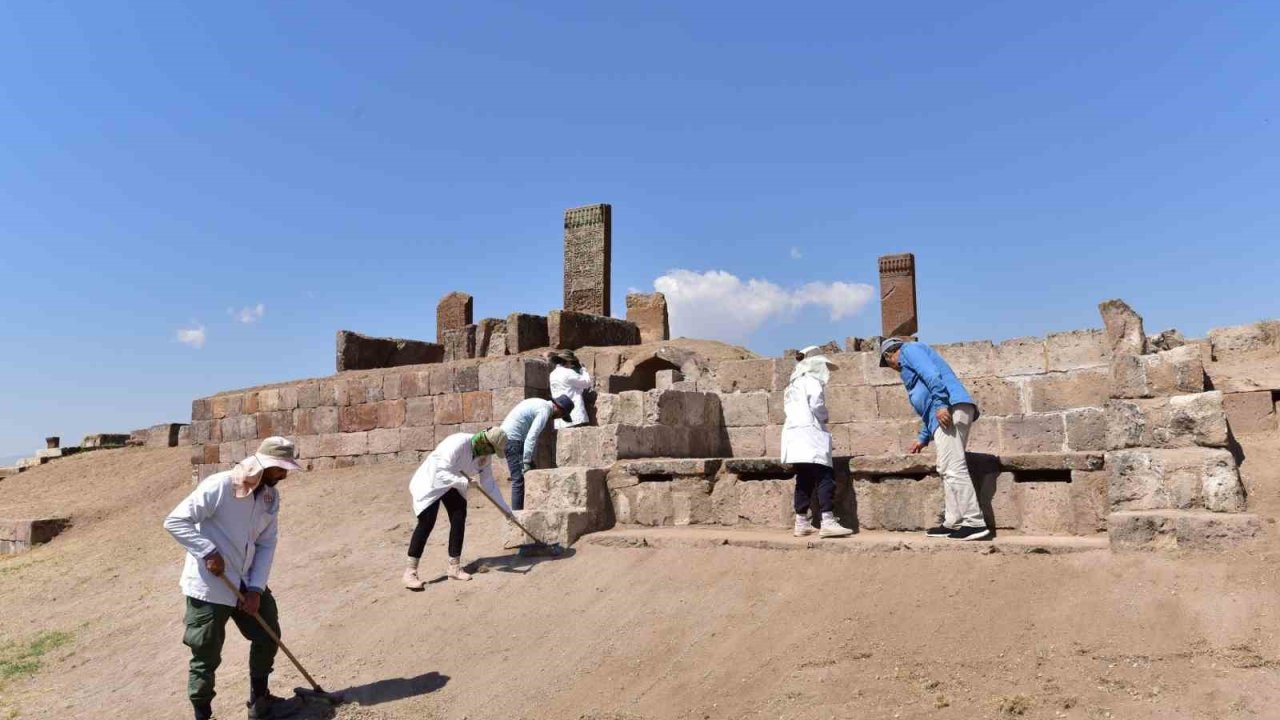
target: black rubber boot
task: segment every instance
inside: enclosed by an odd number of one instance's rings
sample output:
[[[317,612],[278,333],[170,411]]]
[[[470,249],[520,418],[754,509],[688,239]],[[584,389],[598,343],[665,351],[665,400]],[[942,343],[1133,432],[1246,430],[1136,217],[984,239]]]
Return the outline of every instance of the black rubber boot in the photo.
[[[194,720],[211,720],[213,717],[213,711],[210,703],[198,703],[193,701]]]

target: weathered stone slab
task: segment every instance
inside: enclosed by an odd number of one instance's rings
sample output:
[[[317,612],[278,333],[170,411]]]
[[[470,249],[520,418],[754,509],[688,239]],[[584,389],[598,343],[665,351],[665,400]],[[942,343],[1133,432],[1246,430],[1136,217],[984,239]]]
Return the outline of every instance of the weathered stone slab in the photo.
[[[1114,358],[1123,355],[1142,355],[1146,350],[1146,337],[1141,316],[1122,300],[1112,299],[1099,304],[1099,308],[1104,324],[1104,330],[1110,355]]]
[[[1113,510],[1206,509],[1218,512],[1242,512],[1245,508],[1245,496],[1234,459],[1227,450],[1205,448],[1123,450],[1107,453],[1106,465],[1110,473],[1109,498]]]
[[[1128,355],[1113,357],[1111,365],[1111,396],[1118,398],[1133,398],[1154,397],[1202,392],[1205,388],[1205,374],[1203,360],[1198,348],[1191,344],[1176,349],[1143,356]]]
[[[677,526],[704,524],[712,524],[717,521],[712,498],[714,483],[711,479],[700,477],[679,477],[670,483],[670,494],[673,513],[673,524]]]
[[[501,357],[508,354],[506,343],[506,319],[485,318],[476,323],[476,346],[475,357],[481,358],[490,357]]]
[[[768,424],[769,415],[768,402],[768,393],[763,391],[757,391],[746,393],[732,393],[721,395],[720,400],[725,427],[738,427],[761,426]]]
[[[1250,543],[1262,534],[1261,518],[1252,514],[1228,514],[1197,511],[1159,510],[1155,511],[1115,512],[1108,517],[1108,529],[1112,550],[1168,550],[1179,549],[1202,550],[1223,550]]]
[[[910,253],[881,256],[878,260],[880,280],[880,298],[882,321],[882,335],[887,336],[912,336],[918,332],[918,316],[916,290],[915,257]]]
[[[946,361],[958,378],[963,379],[994,376],[996,374],[994,361],[995,347],[991,341],[973,341],[936,345],[932,345],[933,349]],[[900,385],[900,375],[887,368]]]
[[[1064,414],[1066,433],[1066,448],[1072,451],[1098,451],[1107,449],[1107,428],[1106,415],[1103,408],[1092,408],[1068,409]]]
[[[885,417],[885,413],[890,413],[892,407],[901,410],[901,404],[893,404],[900,400],[905,403],[905,393],[899,388],[874,388],[870,386],[839,386],[826,388],[825,399],[830,423],[842,423],[870,421]],[[882,390],[886,396],[886,405],[882,414],[879,410],[879,395]]]
[[[936,456],[931,453],[921,454],[892,454],[854,457],[849,460],[849,471],[855,476],[922,476],[936,473]]]
[[[101,433],[97,434],[86,435],[83,439],[81,445],[82,448],[96,448],[119,447],[126,445],[130,438],[130,434],[120,433]]]
[[[476,357],[477,326],[472,324],[456,329],[451,329],[444,332],[442,341],[444,350],[443,357],[445,362],[454,362]]]
[[[442,297],[437,306],[437,321],[436,325],[437,337],[437,344],[444,345],[446,332],[453,330],[459,330],[473,323],[473,299],[471,295],[461,292],[455,291],[449,293]]]
[[[565,310],[602,316],[610,316],[611,272],[611,206],[606,203],[567,209],[564,214],[564,274],[563,281]],[[621,343],[598,343],[603,344],[625,344]]]
[[[1272,391],[1257,391],[1241,393],[1230,393],[1223,396],[1223,406],[1232,430],[1239,435],[1276,432],[1277,428],[1276,402]]]
[[[1104,468],[1105,460],[1103,453],[1071,452],[1041,452],[1039,453],[1004,454],[999,456],[1000,466],[1007,471],[1066,470],[1095,471]]]
[[[372,337],[346,330],[337,332],[336,351],[336,368],[339,372],[441,362],[444,356],[444,349],[440,344],[397,338]]]
[[[583,510],[524,510],[515,512],[515,516],[528,530],[534,536],[532,538],[512,523],[506,523],[503,547],[509,549],[541,542],[550,544],[557,543],[563,546],[569,546],[583,535],[594,530],[587,512]]]
[[[992,358],[994,375],[1001,377],[1044,374],[1048,370],[1048,363],[1046,345],[1044,339],[1036,337],[1023,337],[1006,340],[995,346]]]
[[[723,362],[715,369],[715,381],[720,391],[726,393],[738,392],[767,391],[773,390],[774,361],[771,357]]]
[[[1055,372],[1028,378],[1024,382],[1029,408],[1032,412],[1048,412],[1087,407],[1102,407],[1111,395],[1111,377],[1107,366],[1065,372]]]
[[[1230,359],[1234,356],[1246,356],[1267,355],[1280,353],[1280,321],[1269,320],[1253,324],[1211,329],[1209,335],[1214,360],[1221,361]]]
[[[619,346],[636,345],[640,343],[639,329],[634,323],[614,318],[564,310],[551,311],[548,320],[549,346],[559,349],[576,349],[589,346]]]
[[[605,470],[579,467],[562,468],[531,470],[526,473],[526,505],[529,509],[544,510],[585,510],[596,515],[603,510],[606,499]]]
[[[36,519],[0,519],[0,554],[14,554],[27,551],[35,546],[47,543],[72,525],[71,519],[67,517],[52,517]]]
[[[854,478],[853,483],[859,529],[908,530],[920,530],[935,526],[941,522],[943,507],[943,492],[941,478],[935,475],[922,478],[888,477],[876,481]]]
[[[506,341],[508,354],[514,355],[549,346],[549,340],[548,319],[544,316],[520,313],[513,313],[507,316],[506,325]]]
[[[730,452],[733,456],[749,458],[759,457],[765,454],[766,450],[765,428],[761,426],[754,427],[733,427],[726,430]]]
[[[740,481],[736,483],[737,499],[737,524],[780,528],[792,526],[794,515],[794,480],[764,479]]]
[[[1082,369],[1107,366],[1109,349],[1105,332],[1098,330],[1082,330],[1056,333],[1050,333],[1045,339],[1049,372],[1063,372]]]
[[[1108,401],[1106,409],[1107,447],[1113,450],[1135,447],[1170,448],[1194,446],[1226,447],[1228,443],[1228,427],[1222,392],[1208,392],[1149,399],[1120,399]]]
[[[1181,347],[1187,344],[1186,340],[1182,333],[1176,329],[1167,329],[1157,334],[1148,337],[1147,345],[1148,351],[1164,351]]]
[[[728,458],[724,460],[723,466],[726,471],[737,475],[753,476],[762,475],[783,478],[792,476],[795,472],[790,465],[779,462],[777,458],[761,457],[754,458]]]
[[[638,476],[644,475],[697,476],[712,476],[721,468],[722,460],[718,458],[654,458],[621,463],[622,470],[629,475]]]
[[[1019,414],[1025,411],[1022,400],[1023,391],[1021,381],[992,377],[969,379],[963,382],[980,409],[982,417],[989,417]],[[902,387],[894,388],[903,398],[906,403],[906,394]],[[913,409],[910,417],[915,417]]]
[[[1001,454],[1035,453],[1044,452],[1059,452],[1064,448],[1066,435],[1064,414],[1060,413],[1042,413],[1038,414],[1012,415],[1001,419],[999,423],[999,445]],[[981,425],[979,421],[971,430],[971,435]]]
[[[668,310],[666,299],[662,293],[629,293],[626,298],[627,313],[626,319],[639,327],[641,343],[667,341],[670,337]]]

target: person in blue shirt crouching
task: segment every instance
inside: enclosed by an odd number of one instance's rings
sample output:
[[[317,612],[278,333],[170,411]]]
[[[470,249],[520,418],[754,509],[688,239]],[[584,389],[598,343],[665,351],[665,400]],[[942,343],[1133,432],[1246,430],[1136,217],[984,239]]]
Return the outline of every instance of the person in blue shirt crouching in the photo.
[[[936,443],[937,469],[943,479],[945,507],[943,524],[927,531],[929,537],[944,537],[956,540],[979,540],[990,536],[967,465],[965,453],[970,425],[980,417],[978,407],[946,361],[934,349],[923,343],[888,337],[881,345],[880,367],[889,367],[899,372],[911,405],[924,422],[918,437],[910,449],[911,454],[919,453],[932,440]]]

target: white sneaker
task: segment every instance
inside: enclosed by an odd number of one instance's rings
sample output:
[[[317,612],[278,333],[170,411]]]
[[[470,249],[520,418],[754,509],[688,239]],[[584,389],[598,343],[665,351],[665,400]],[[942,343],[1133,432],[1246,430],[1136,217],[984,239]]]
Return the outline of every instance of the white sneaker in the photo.
[[[467,581],[472,580],[472,575],[463,570],[460,562],[460,558],[450,558],[446,574],[448,578],[456,580]]]
[[[853,530],[843,526],[838,522],[833,513],[824,513],[822,517],[821,526],[819,536],[823,538],[842,537],[854,534]]]
[[[412,590],[424,590],[425,584],[419,577],[415,568],[405,568],[402,581],[405,588]]]
[[[801,515],[797,514],[795,518],[794,537],[802,537],[810,535],[817,531],[810,522],[807,515]]]

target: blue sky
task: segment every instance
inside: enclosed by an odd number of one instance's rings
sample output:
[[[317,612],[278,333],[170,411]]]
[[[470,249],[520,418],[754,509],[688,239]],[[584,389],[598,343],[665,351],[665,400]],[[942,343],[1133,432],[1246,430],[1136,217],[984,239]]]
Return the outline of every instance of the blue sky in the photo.
[[[0,14],[0,455],[29,452],[55,432],[69,438],[187,418],[191,398],[251,384],[330,373],[336,329],[431,339],[437,297],[456,288],[476,296],[476,317],[551,310],[560,303],[561,212],[594,201],[614,204],[614,312],[628,291],[678,279],[688,298],[672,322],[740,341],[760,352],[878,331],[877,303],[862,303],[879,254],[912,250],[918,256],[922,337],[932,341],[1009,337],[1097,325],[1096,302],[1120,295],[1144,314],[1152,331],[1175,325],[1188,333],[1280,315],[1274,291],[1280,245],[1279,5],[1269,2],[661,3],[473,3],[4,3]],[[203,328],[203,347],[177,341],[179,330]]]

